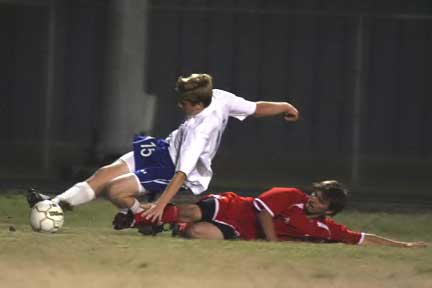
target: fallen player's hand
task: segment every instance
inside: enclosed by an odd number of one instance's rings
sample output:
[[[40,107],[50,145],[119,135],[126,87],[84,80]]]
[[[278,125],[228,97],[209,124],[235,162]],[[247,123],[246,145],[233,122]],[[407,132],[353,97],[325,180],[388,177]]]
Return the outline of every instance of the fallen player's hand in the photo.
[[[406,242],[404,246],[404,247],[411,248],[425,248],[429,246],[426,242]]]

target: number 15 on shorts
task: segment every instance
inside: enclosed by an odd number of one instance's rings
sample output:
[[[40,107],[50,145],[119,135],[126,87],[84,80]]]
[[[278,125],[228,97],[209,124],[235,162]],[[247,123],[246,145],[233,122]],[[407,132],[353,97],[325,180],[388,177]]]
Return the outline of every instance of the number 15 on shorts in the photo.
[[[146,157],[147,157],[151,156],[153,152],[154,152],[156,148],[156,144],[153,142],[148,142],[150,143],[142,144],[140,146],[141,150],[140,151],[141,156]]]

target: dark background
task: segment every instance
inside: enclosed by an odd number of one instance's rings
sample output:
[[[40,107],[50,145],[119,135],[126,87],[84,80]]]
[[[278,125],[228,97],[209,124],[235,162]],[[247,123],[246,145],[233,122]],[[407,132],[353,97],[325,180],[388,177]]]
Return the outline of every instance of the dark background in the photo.
[[[195,72],[205,72],[213,75],[216,88],[227,90],[253,101],[289,101],[301,110],[301,119],[296,123],[285,123],[281,118],[265,119],[231,120],[214,163],[215,176],[210,190],[226,189],[254,193],[271,186],[280,185],[307,187],[310,182],[331,178],[339,179],[350,187],[353,197],[374,202],[399,202],[426,205],[432,203],[430,183],[432,179],[432,13],[432,3],[428,0],[407,1],[373,0],[364,1],[220,0],[168,1],[148,1],[148,25],[146,77],[142,79],[145,92],[157,96],[155,124],[151,132],[154,136],[165,137],[181,122],[181,114],[176,107],[173,87],[177,77]],[[65,188],[70,183],[87,177],[98,166],[109,161],[113,155],[103,155],[96,148],[101,140],[101,116],[103,111],[107,46],[110,40],[110,12],[112,1],[59,0],[55,1],[0,1],[0,28],[2,40],[0,47],[0,128],[0,185],[7,188],[14,187],[21,188],[33,183],[44,186]],[[47,77],[53,77],[52,98],[47,99]],[[56,11],[56,26],[50,28],[50,7]],[[50,38],[50,32],[55,34],[55,41]],[[56,54],[50,54],[54,46]]]

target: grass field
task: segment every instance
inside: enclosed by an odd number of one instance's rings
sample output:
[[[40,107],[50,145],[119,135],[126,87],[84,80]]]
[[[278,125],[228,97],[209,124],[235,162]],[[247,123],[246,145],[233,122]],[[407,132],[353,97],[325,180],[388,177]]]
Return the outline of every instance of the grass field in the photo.
[[[33,232],[28,224],[28,210],[23,195],[6,194],[0,197],[0,287],[117,287],[218,287],[393,287],[432,288],[432,248],[418,249],[407,249],[372,246],[367,247],[336,244],[276,243],[233,241],[202,241],[171,238],[168,233],[155,237],[142,237],[135,230],[123,231],[113,231],[109,225],[115,210],[109,203],[101,200],[76,208],[74,212],[66,214],[64,228],[58,234],[45,234]],[[384,213],[370,213],[355,211],[347,211],[336,217],[338,221],[356,230],[365,231],[403,240],[421,240],[432,242],[432,211],[412,214]],[[17,231],[9,231],[12,225]]]

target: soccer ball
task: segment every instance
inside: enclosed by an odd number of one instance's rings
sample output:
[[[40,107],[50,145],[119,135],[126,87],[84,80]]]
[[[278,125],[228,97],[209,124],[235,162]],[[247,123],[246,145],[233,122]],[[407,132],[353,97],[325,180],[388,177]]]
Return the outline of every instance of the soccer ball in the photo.
[[[64,214],[62,208],[57,204],[50,200],[45,200],[37,203],[35,205],[32,209],[30,215],[30,224],[34,231],[43,232],[54,233],[58,231],[63,225],[64,221]]]

